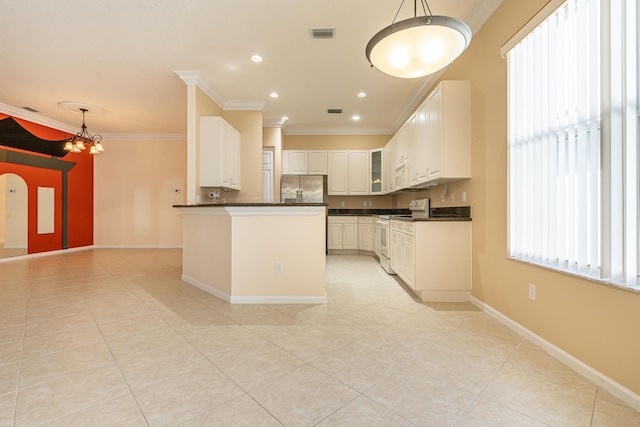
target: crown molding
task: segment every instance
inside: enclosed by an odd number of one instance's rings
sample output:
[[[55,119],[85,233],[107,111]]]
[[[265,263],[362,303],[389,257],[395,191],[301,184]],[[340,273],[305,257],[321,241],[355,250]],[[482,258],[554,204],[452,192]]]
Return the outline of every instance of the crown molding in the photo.
[[[258,111],[265,111],[265,107],[266,103],[265,101],[253,100],[228,100],[224,105],[224,110],[235,110]]]
[[[219,106],[224,109],[225,103],[226,105],[226,100],[216,91],[212,87],[201,75],[201,72],[198,70],[175,70],[174,73],[187,85],[196,85],[200,89]]]
[[[186,85],[197,84],[200,78],[200,71],[194,70],[175,70],[174,72]]]
[[[186,134],[181,134],[169,133],[165,134],[159,133],[148,133],[130,134],[110,133],[104,134],[102,134],[104,140],[118,140],[137,141],[135,140],[143,141],[147,141],[151,140],[156,141],[160,140],[165,141],[171,141],[182,142],[186,141]]]
[[[287,129],[283,128],[284,135],[390,135],[393,133],[387,129],[377,129],[373,128],[369,129],[339,129],[341,128],[326,130],[328,129]]]
[[[477,33],[500,5],[502,4],[503,0],[481,0],[476,3],[465,18],[465,22],[472,30],[473,34]]]
[[[21,108],[14,107],[6,104],[0,103],[0,112],[25,120],[41,125],[72,134],[77,133],[79,128],[77,126],[73,126],[54,120],[50,119],[39,114],[27,111]]]

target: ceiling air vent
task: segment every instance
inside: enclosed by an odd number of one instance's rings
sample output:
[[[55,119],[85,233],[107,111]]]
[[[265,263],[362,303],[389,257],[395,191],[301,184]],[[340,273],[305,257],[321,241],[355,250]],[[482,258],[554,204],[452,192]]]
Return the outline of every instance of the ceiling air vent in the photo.
[[[312,28],[310,29],[309,30],[309,37],[312,39],[334,39],[335,37],[335,28]]]
[[[340,108],[335,108],[333,109],[327,109],[327,113],[330,114],[342,114],[343,110]]]

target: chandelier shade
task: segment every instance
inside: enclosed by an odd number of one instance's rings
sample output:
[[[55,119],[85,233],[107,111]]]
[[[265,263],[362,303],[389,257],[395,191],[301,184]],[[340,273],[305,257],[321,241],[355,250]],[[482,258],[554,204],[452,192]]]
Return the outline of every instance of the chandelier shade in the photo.
[[[389,75],[402,78],[416,78],[435,73],[448,65],[460,55],[468,46],[472,37],[472,33],[469,27],[463,22],[452,17],[428,15],[429,16],[418,16],[394,23],[375,34],[366,46],[366,57],[372,66]]]

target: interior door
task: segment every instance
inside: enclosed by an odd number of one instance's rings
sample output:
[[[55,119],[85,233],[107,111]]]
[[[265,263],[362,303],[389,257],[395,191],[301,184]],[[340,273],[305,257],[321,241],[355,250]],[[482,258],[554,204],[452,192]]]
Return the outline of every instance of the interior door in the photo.
[[[263,195],[263,201],[269,203],[274,203],[274,189],[275,185],[274,178],[274,150],[271,148],[264,148],[262,156],[262,173]]]

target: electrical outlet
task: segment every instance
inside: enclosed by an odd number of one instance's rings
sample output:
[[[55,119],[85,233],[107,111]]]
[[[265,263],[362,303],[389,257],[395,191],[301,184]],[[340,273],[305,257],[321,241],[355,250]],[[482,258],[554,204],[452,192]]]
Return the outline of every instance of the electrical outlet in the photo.
[[[466,192],[462,192],[461,195],[461,200],[462,202],[466,202],[467,200],[467,196]]]
[[[363,201],[363,206],[366,207],[367,206],[367,202],[365,201]]]
[[[283,272],[283,266],[281,262],[276,262],[275,265],[275,273],[280,274]]]
[[[530,283],[528,286],[528,298],[533,301],[536,301],[536,287],[535,285]]]
[[[455,202],[455,195],[456,194],[452,193],[450,195],[450,202],[453,203]]]

